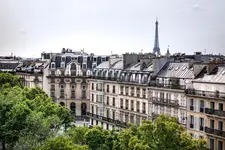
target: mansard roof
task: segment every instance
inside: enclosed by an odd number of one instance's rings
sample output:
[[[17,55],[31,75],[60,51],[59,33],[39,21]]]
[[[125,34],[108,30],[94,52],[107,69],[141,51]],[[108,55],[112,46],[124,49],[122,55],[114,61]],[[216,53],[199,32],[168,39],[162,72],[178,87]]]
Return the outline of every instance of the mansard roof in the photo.
[[[193,79],[194,77],[194,70],[192,66],[191,68],[189,62],[170,62],[166,64],[159,72],[156,76],[158,77],[167,78],[178,78],[189,79]]]

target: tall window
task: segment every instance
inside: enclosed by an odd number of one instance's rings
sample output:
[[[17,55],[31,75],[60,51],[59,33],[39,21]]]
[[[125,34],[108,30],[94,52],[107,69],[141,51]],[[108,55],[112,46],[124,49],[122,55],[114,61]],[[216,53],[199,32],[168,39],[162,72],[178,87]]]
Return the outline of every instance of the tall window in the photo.
[[[223,103],[219,103],[219,111],[223,111]]]
[[[142,97],[145,98],[146,98],[146,89],[144,87],[142,90]]]
[[[200,112],[204,112],[204,101],[202,100],[200,100]]]
[[[115,98],[113,96],[113,106],[115,106]]]
[[[190,110],[194,110],[194,105],[193,107],[194,103],[194,100],[192,99],[190,99]]]
[[[214,129],[214,120],[210,120],[210,128]]]
[[[199,125],[200,123],[199,130],[202,131],[203,131],[204,127],[204,118],[201,118],[200,116]]]
[[[92,101],[94,101],[94,94],[92,94]]]
[[[113,93],[115,93],[115,86],[113,84]]]
[[[223,150],[223,142],[222,141],[218,141],[218,150]]]
[[[138,87],[137,86],[136,91],[137,97],[140,97],[140,88]]]
[[[92,90],[94,90],[94,83],[92,83]]]
[[[194,116],[190,116],[190,128],[194,128]]]
[[[140,112],[140,102],[138,101],[137,100],[136,105],[137,112]]]
[[[218,130],[224,131],[223,130],[223,121],[218,121]]]
[[[109,105],[109,97],[107,95],[106,105]]]
[[[134,96],[134,87],[131,87],[131,96]]]
[[[109,85],[107,85],[107,91],[105,92],[109,93]]]
[[[210,109],[214,109],[215,105],[215,103],[214,102],[210,102]]]
[[[210,150],[214,150],[214,139],[210,139]]]
[[[123,108],[123,98],[120,98],[120,107]]]
[[[120,86],[120,94],[123,95],[123,93],[124,87],[122,86]]]
[[[127,110],[129,106],[129,102],[127,98],[126,100],[126,105],[125,106]]]
[[[143,113],[146,113],[146,103],[143,103],[142,105],[143,109],[142,107],[143,110]]]
[[[134,110],[134,102],[135,101],[131,100],[131,110]]]

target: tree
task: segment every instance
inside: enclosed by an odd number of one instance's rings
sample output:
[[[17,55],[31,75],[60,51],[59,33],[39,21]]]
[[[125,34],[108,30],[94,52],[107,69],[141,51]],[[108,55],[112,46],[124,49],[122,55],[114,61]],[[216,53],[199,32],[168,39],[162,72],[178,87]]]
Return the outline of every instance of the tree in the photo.
[[[12,87],[17,86],[22,87],[22,84],[20,78],[9,73],[4,73],[0,72],[0,87],[1,87],[5,84],[11,85],[9,86]]]
[[[37,149],[38,150],[76,150],[72,141],[72,140],[69,139],[64,136],[58,136],[58,137],[47,140],[44,144],[44,145]]]
[[[68,135],[73,142],[74,144],[83,145],[87,144],[87,142],[85,136],[85,135],[89,129],[90,128],[84,127],[72,127],[74,128],[71,128],[67,131],[66,135]]]
[[[69,125],[69,123],[73,120],[68,109],[52,102],[52,100],[39,88],[30,89],[26,88],[22,89],[18,86],[12,87],[3,88],[0,94],[0,141],[4,150],[6,147],[17,149],[32,148],[41,145],[47,138],[55,137],[60,127],[65,124]]]

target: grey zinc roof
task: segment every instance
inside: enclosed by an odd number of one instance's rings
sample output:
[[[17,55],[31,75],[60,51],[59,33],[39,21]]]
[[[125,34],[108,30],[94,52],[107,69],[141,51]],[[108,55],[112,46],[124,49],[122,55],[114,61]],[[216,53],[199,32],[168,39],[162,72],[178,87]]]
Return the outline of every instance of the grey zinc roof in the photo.
[[[126,70],[135,71],[140,71],[140,62],[137,63],[126,69]]]
[[[197,78],[194,80],[192,81],[195,82],[204,82],[219,83],[225,83],[225,68],[224,66],[222,67],[218,67],[218,70],[216,74],[213,74],[209,75],[205,74],[201,77]]]
[[[166,66],[161,69],[157,75],[158,77],[167,78],[173,77],[178,78],[182,78],[193,79],[194,77],[194,75],[193,68],[189,68],[189,66],[188,62],[182,63],[184,62],[180,63],[180,62],[178,63],[175,62],[171,63],[167,63]]]
[[[148,68],[143,69],[143,71],[152,72],[153,72],[153,64],[152,64],[147,67]]]
[[[120,60],[116,62],[111,66],[111,69],[123,69],[123,64],[122,60]]]
[[[109,61],[104,61],[106,62],[103,62],[96,67],[98,69],[108,69],[109,67]]]

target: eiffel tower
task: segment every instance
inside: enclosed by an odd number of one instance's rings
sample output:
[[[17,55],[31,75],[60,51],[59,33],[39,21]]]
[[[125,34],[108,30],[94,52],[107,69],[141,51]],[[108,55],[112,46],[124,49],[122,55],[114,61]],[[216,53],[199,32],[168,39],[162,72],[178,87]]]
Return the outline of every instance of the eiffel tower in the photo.
[[[159,46],[159,42],[158,29],[158,21],[156,18],[155,27],[156,25],[155,30],[155,37],[154,44],[153,53],[159,55],[161,55]]]

